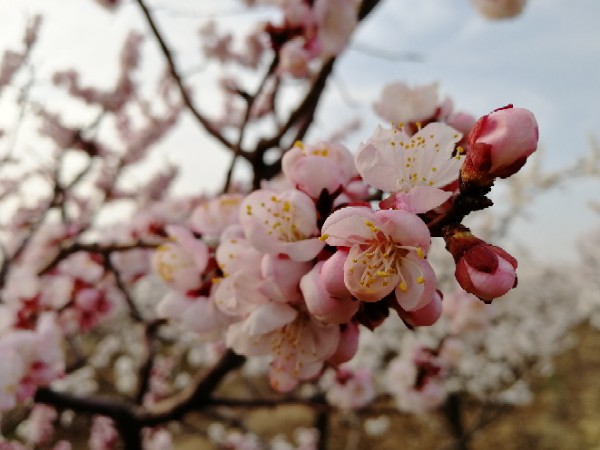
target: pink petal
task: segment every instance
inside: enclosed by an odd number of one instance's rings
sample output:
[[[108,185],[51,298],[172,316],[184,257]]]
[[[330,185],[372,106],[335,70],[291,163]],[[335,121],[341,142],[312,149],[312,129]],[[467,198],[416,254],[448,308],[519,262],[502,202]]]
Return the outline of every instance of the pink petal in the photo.
[[[322,236],[326,238],[327,244],[334,246],[350,246],[357,243],[364,243],[372,240],[374,237],[373,229],[366,226],[365,222],[370,221],[372,222],[377,220],[374,211],[367,207],[346,207],[333,212],[325,221],[322,228]]]
[[[395,205],[396,209],[417,214],[427,212],[443,204],[453,194],[450,192],[444,191],[438,188],[425,186],[415,186],[407,193],[401,192],[394,194],[395,198]]]
[[[435,274],[428,261],[424,259],[420,259],[416,254],[410,253],[404,259],[401,268],[400,268],[405,285],[399,283],[395,290],[397,300],[400,307],[406,311],[410,311],[421,308],[430,302],[435,294],[436,282]]]
[[[395,210],[381,210],[376,212],[376,216],[378,217],[382,231],[396,243],[400,245],[420,247],[425,254],[429,250],[431,238],[428,227],[417,215],[403,211]]]

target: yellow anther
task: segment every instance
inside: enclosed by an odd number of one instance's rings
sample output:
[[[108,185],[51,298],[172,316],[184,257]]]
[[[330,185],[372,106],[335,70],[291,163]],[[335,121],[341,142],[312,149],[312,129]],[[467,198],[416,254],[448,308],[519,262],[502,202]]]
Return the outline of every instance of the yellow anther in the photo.
[[[318,240],[322,241],[326,241],[329,237],[329,235],[328,234],[324,234],[318,238],[320,239]]]
[[[408,287],[405,281],[402,281],[399,285],[399,287],[402,292],[406,292],[408,291]]]
[[[424,259],[424,255],[423,251],[421,247],[417,247],[416,250],[417,254],[420,259]]]
[[[289,212],[291,208],[291,205],[289,201],[285,201],[283,205],[282,210],[284,212]]]
[[[298,140],[294,142],[294,147],[298,147],[299,148],[302,150],[304,149],[304,145],[302,141],[300,140]]]
[[[376,272],[377,276],[384,277],[389,277],[389,272],[383,271],[378,271]]]
[[[425,281],[425,279],[421,276],[420,276],[416,278],[416,282],[419,284],[423,284]]]

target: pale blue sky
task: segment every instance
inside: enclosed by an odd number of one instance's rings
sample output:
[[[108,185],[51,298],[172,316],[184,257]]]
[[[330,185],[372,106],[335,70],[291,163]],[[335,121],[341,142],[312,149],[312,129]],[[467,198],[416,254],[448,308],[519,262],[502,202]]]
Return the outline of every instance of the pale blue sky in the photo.
[[[344,119],[360,116],[365,126],[348,142],[350,147],[367,138],[378,121],[369,108],[385,83],[400,80],[416,83],[439,82],[441,94],[452,98],[458,108],[479,116],[508,103],[529,108],[536,114],[540,127],[540,140],[545,149],[544,166],[550,169],[563,167],[588,151],[587,136],[592,133],[600,134],[600,3],[596,0],[530,0],[525,13],[515,20],[493,23],[484,20],[473,11],[467,0],[385,0],[355,35],[355,42],[336,65],[335,78],[351,99],[362,104],[360,108],[349,106],[334,86],[325,98],[313,134],[314,138],[324,137]],[[146,31],[138,10],[131,0],[126,0],[117,15],[108,14],[90,0],[0,0],[0,47],[11,46],[21,38],[21,29],[27,17],[40,10],[46,16],[41,44],[33,56],[42,85],[54,70],[73,66],[85,68],[85,80],[109,84],[114,80],[118,47],[130,27]],[[600,220],[586,209],[586,202],[599,196],[600,182],[574,182],[568,188],[547,194],[533,205],[531,222],[518,222],[517,230],[521,241],[530,243],[543,258],[574,257],[575,236]],[[213,176],[224,171],[228,158],[214,149],[212,142],[205,139],[187,117],[178,131],[160,145],[163,158],[187,161],[179,188],[189,193],[220,185],[222,180]],[[153,0],[152,5],[169,5],[169,9],[156,12],[183,69],[195,67],[201,60],[197,34],[198,22],[207,10],[235,11],[240,8],[235,0]],[[392,53],[415,52],[422,56],[422,62],[393,61],[375,57],[358,50],[366,45]],[[201,83],[204,74],[193,77],[201,107],[214,100],[211,84]],[[42,86],[35,94],[60,111],[62,97],[50,94]],[[150,38],[144,52],[149,61],[148,68],[157,67],[161,60]],[[228,14],[222,22],[226,27],[249,21],[247,15]],[[177,14],[183,10],[199,14]]]

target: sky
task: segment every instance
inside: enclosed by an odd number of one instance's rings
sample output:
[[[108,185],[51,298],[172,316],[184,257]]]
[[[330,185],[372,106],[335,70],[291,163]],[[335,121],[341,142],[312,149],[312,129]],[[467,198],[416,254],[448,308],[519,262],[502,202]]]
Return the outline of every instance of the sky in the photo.
[[[399,80],[414,84],[438,82],[442,96],[452,98],[456,108],[480,116],[509,103],[530,109],[535,113],[540,127],[540,143],[544,150],[542,167],[548,171],[561,170],[589,152],[589,135],[600,136],[600,39],[598,35],[600,4],[597,0],[580,0],[566,3],[562,0],[529,0],[525,13],[512,21],[490,22],[477,15],[467,0],[383,0],[382,5],[363,23],[337,64],[310,138],[323,138],[346,121],[358,117],[364,126],[346,142],[353,151],[361,141],[368,138],[379,121],[370,108],[385,84]],[[21,38],[23,26],[27,19],[39,11],[44,17],[41,40],[33,56],[38,86],[33,94],[59,111],[62,99],[49,88],[52,71],[73,67],[81,68],[85,81],[109,86],[117,72],[118,50],[129,29],[149,32],[133,0],[126,0],[115,14],[108,13],[90,0],[0,0],[0,49],[16,45]],[[600,191],[600,180],[573,179],[561,188],[544,193],[530,206],[528,220],[516,219],[512,245],[526,245],[542,260],[576,259],[576,243],[581,233],[600,225],[600,217],[586,206],[588,202],[597,198]],[[244,29],[257,17],[268,17],[272,12],[264,9],[256,15],[240,14],[240,2],[236,0],[148,0],[177,57],[178,64],[185,73],[202,64],[198,34],[199,24],[211,17],[217,18],[220,26]],[[220,187],[230,158],[202,133],[187,115],[175,132],[159,145],[163,160],[183,162],[182,176],[177,185],[179,192],[195,193]],[[213,67],[189,77],[200,107],[208,113],[218,99],[214,93],[214,85],[204,80],[215,75]],[[152,39],[148,37],[144,50],[144,76],[152,77],[164,63]],[[406,52],[418,55],[420,61],[411,61],[401,57]],[[499,181],[494,198],[501,203],[502,185]]]

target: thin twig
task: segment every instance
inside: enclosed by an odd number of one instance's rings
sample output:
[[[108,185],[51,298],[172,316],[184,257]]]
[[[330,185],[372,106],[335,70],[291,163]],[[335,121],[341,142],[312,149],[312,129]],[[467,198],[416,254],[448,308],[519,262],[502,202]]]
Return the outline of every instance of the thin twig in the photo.
[[[154,36],[158,43],[164,57],[166,59],[170,74],[176,84],[184,103],[193,116],[202,126],[206,131],[224,145],[227,149],[234,149],[233,144],[222,135],[219,131],[195,106],[185,86],[182,78],[178,71],[171,51],[168,47],[162,34],[159,30],[155,21],[149,9],[144,0],[136,0]]]

